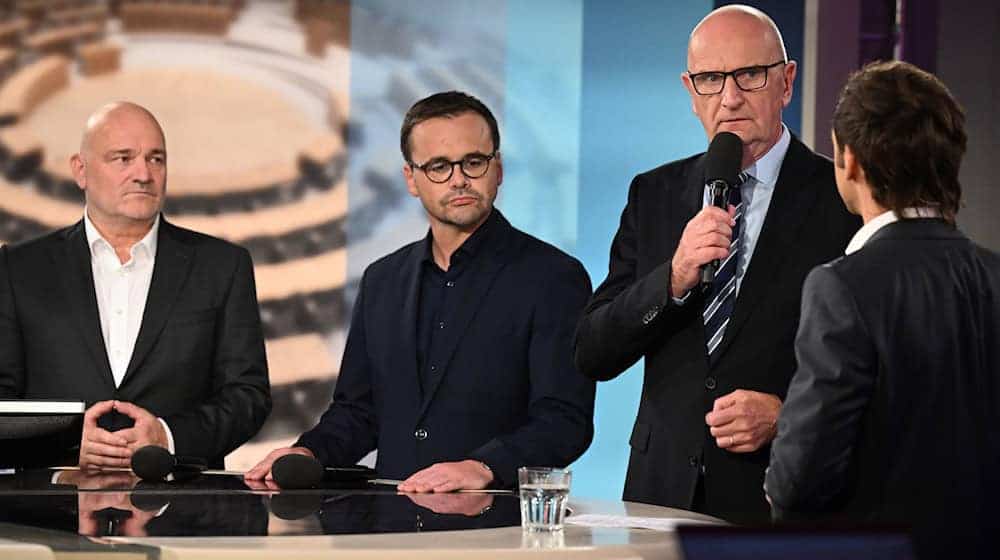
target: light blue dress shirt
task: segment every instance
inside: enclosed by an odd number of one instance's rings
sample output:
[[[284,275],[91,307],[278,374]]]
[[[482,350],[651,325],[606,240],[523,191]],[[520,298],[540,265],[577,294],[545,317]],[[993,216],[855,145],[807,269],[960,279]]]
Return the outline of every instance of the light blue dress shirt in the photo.
[[[770,204],[781,167],[789,146],[791,137],[787,128],[782,124],[782,132],[776,144],[759,159],[742,171],[752,177],[739,188],[744,208],[742,230],[739,242],[739,251],[736,274],[736,292],[737,298],[744,277],[755,249]],[[710,195],[706,188],[703,207],[711,204]]]
[[[775,145],[759,159],[742,171],[752,178],[742,185],[740,190],[744,211],[736,274],[736,297],[738,297],[744,276],[753,255],[774,191],[783,161],[789,147],[791,136],[786,126],[782,123],[782,133]],[[681,305],[686,302],[691,292],[679,297],[672,298],[675,304]],[[711,205],[711,196],[707,187],[704,192],[703,207]]]

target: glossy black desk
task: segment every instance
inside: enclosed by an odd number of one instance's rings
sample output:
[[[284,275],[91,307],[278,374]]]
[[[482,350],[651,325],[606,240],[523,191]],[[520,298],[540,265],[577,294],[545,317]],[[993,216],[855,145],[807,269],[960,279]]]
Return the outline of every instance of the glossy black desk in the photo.
[[[0,559],[15,549],[3,547],[34,543],[49,548],[53,554],[38,558],[116,555],[132,558],[176,558],[321,557],[336,549],[338,557],[461,557],[473,554],[480,557],[521,556],[619,558],[677,558],[673,534],[636,529],[569,526],[558,534],[521,534],[518,497],[509,492],[414,495],[397,493],[394,487],[364,483],[347,488],[330,486],[312,490],[283,491],[259,483],[250,488],[238,475],[207,475],[187,482],[146,484],[127,472],[86,473],[75,470],[54,471],[42,469],[0,475]],[[708,520],[704,516],[673,509],[634,504],[570,501],[577,512]]]

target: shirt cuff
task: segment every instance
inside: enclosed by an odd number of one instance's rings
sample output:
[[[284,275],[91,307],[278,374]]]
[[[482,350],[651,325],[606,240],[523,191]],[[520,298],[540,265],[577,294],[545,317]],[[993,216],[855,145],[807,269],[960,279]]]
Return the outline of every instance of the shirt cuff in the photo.
[[[675,305],[680,306],[684,304],[689,298],[691,296],[692,290],[688,290],[682,297],[675,297],[671,296],[671,299]]]
[[[163,418],[157,418],[160,422],[166,434],[167,440],[167,448],[169,452],[173,455],[175,454],[175,446],[174,441],[171,430],[168,425]]]

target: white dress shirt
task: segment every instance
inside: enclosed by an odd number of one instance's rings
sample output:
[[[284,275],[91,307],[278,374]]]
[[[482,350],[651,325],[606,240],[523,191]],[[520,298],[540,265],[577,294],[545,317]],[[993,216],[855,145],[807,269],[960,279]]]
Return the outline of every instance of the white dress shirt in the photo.
[[[121,263],[113,247],[99,232],[85,210],[84,217],[86,238],[90,252],[95,292],[104,342],[116,388],[120,386],[129,366],[141,325],[154,268],[160,219],[158,215],[149,232],[137,243],[130,248],[130,258],[125,264]],[[173,454],[174,448],[172,434],[165,421],[161,418],[161,422],[167,435],[169,449]]]
[[[861,249],[866,242],[879,230],[886,226],[899,220],[900,218],[894,211],[890,210],[879,215],[872,219],[861,227],[851,239],[845,250],[845,254],[849,255]],[[910,219],[915,218],[940,218],[941,214],[938,209],[929,207],[910,207],[902,210],[902,217]]]

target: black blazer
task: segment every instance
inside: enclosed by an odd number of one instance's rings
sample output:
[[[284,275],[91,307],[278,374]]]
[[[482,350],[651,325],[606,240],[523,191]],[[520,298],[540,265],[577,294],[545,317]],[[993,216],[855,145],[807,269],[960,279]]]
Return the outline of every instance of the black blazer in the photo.
[[[161,218],[155,264],[140,331],[129,366],[119,388],[114,385],[101,328],[90,259],[83,222],[39,238],[0,249],[0,396],[6,398],[47,399],[79,399],[91,403],[111,399],[133,402],[167,421],[173,435],[177,454],[204,458],[221,467],[224,456],[254,435],[266,419],[271,406],[264,346],[249,252],[218,239],[174,226]],[[100,420],[109,430],[130,426],[131,419],[113,412]],[[78,430],[62,439],[64,445],[79,445]]]
[[[423,242],[412,243],[370,265],[364,273],[354,308],[347,343],[332,403],[316,427],[302,435],[298,443],[311,449],[324,464],[334,466],[351,465],[373,449],[378,448],[376,469],[382,477],[402,479],[434,463],[476,458],[491,466],[499,486],[516,484],[516,469],[521,466],[565,466],[584,453],[593,436],[594,383],[578,373],[572,362],[573,328],[590,293],[590,280],[578,260],[512,227],[501,215],[488,234],[499,238],[485,243],[461,279],[472,284],[470,295],[445,335],[450,357],[422,395],[418,377],[416,337]]]
[[[976,245],[941,219],[902,220],[882,228],[857,252],[814,270],[805,281],[801,326],[795,345],[799,364],[778,423],[779,432],[772,449],[767,485],[778,520],[808,517],[846,517],[855,522],[906,523],[934,531],[960,521],[967,529],[991,522],[993,531],[1000,529],[995,511],[1000,485],[1000,256]]]
[[[668,292],[672,257],[687,222],[703,207],[703,154],[672,163],[636,176],[630,188],[628,201],[611,248],[609,273],[587,306],[576,335],[576,364],[585,375],[598,380],[613,379],[644,356],[645,370],[640,406],[630,440],[632,450],[623,497],[627,500],[692,509],[699,470],[704,469],[704,505],[699,511],[737,521],[768,520],[769,510],[761,487],[769,449],[740,455],[718,449],[703,419],[717,398],[741,388],[775,394],[783,398],[795,366],[792,346],[798,318],[801,285],[809,269],[840,254],[861,222],[847,212],[837,193],[830,161],[814,153],[793,137],[783,162],[766,217],[714,366],[709,365],[701,315],[705,298],[693,292],[684,305],[676,306]]]

